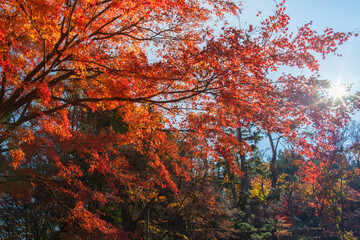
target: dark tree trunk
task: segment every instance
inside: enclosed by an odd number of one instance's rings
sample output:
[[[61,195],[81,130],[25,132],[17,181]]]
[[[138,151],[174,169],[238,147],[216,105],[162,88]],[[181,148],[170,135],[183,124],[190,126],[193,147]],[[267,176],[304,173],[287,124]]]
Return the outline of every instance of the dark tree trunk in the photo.
[[[241,170],[243,173],[243,175],[241,179],[241,187],[240,206],[241,210],[245,213],[247,218],[250,218],[251,214],[251,211],[249,203],[249,186],[248,169],[246,161],[246,157],[245,152],[240,151],[240,160]],[[237,133],[238,141],[242,143],[243,139],[241,128],[237,128]]]
[[[268,136],[272,152],[272,156],[270,164],[271,180],[271,186],[272,188],[276,188],[277,184],[278,176],[278,171],[276,163],[277,157],[277,148],[280,137],[277,141],[276,145],[274,145],[273,139],[270,133],[268,133]]]

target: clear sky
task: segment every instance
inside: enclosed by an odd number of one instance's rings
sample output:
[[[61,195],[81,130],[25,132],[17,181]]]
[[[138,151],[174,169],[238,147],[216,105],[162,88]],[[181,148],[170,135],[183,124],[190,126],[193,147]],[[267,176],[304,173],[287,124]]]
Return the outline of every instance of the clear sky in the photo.
[[[355,31],[360,32],[360,0],[286,0],[286,11],[290,18],[290,28],[293,31],[311,21],[313,22],[312,28],[321,34],[328,27],[332,28],[336,31],[343,32]],[[323,79],[329,79],[335,83],[339,81],[346,83],[353,83],[352,92],[360,91],[360,37],[356,38],[352,38],[342,46],[339,49],[338,53],[342,54],[342,57],[332,55],[328,57],[320,62],[320,74]],[[255,16],[260,10],[265,18],[274,11],[276,4],[275,0],[244,0],[242,14],[240,17],[241,24],[246,23],[256,25],[259,23],[260,19]],[[261,143],[263,148],[269,148],[269,144],[266,138]],[[231,20],[231,24],[239,24],[237,20]],[[268,150],[266,156],[271,154]],[[358,113],[355,118],[360,118]],[[277,0],[277,2],[282,2],[282,0]]]
[[[306,23],[313,21],[313,28],[320,33],[327,28],[330,27],[337,31],[343,32],[354,31],[360,32],[360,0],[287,0],[286,5],[287,12],[290,17],[290,28],[296,30],[296,27],[300,27]],[[352,91],[360,91],[360,37],[351,39],[339,48],[339,53],[343,55],[342,57],[333,56],[329,56],[325,61],[321,61],[320,72],[322,78],[336,82],[340,80],[345,83],[354,83]],[[243,23],[247,22],[255,25],[260,21],[256,16],[257,12],[261,11],[264,17],[272,13],[276,4],[274,0],[245,0],[242,13],[240,20]],[[277,2],[282,2],[278,0]]]

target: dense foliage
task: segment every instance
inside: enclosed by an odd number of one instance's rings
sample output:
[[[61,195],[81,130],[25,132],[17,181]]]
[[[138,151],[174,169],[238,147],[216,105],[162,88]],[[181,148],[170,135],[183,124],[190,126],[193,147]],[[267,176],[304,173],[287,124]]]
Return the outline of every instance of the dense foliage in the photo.
[[[0,0],[0,69],[1,75],[0,100],[0,239],[307,239],[311,237],[342,239],[354,239],[360,236],[359,221],[359,136],[355,125],[345,128],[357,106],[355,98],[332,99],[327,93],[330,83],[318,76],[318,59],[334,53],[354,33],[338,33],[329,28],[320,34],[311,29],[311,24],[306,24],[293,33],[288,28],[290,18],[285,11],[285,3],[278,4],[274,14],[261,20],[259,26],[231,27],[222,19],[239,14],[240,4],[229,0],[166,0],[130,0]],[[271,155],[264,155],[260,148],[262,139],[268,139]],[[303,69],[306,75],[295,75],[296,69]],[[214,32],[214,23],[224,27]]]

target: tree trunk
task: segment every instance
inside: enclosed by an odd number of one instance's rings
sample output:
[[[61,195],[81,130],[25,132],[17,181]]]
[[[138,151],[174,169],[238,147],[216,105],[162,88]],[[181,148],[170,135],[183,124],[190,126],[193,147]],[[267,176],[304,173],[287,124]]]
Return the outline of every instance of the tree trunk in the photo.
[[[275,146],[272,137],[270,133],[268,133],[268,136],[272,152],[272,156],[270,164],[271,180],[271,186],[272,188],[276,188],[277,184],[278,174],[278,170],[276,165],[277,155],[277,148],[279,140],[277,142]]]
[[[147,210],[146,221],[146,238],[144,239],[149,240],[149,231],[150,225],[149,227],[150,213],[150,208],[149,206]]]
[[[240,151],[240,160],[241,170],[243,173],[243,175],[241,179],[241,187],[240,206],[241,210],[245,213],[247,218],[250,218],[251,214],[251,210],[249,204],[249,186],[248,169],[246,161],[246,157],[245,152]],[[238,141],[241,142],[243,141],[242,133],[241,128],[237,128],[237,133]]]

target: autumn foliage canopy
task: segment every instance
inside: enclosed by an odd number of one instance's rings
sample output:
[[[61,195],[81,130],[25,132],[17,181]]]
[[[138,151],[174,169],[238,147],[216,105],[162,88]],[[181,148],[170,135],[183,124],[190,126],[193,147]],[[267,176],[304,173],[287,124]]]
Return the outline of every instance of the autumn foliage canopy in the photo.
[[[0,0],[0,70],[1,74],[0,99],[0,193],[3,198],[10,198],[23,205],[41,198],[49,206],[47,211],[56,215],[63,232],[58,238],[68,238],[75,235],[86,238],[87,234],[117,239],[135,237],[134,218],[127,216],[126,206],[137,201],[143,202],[144,215],[148,205],[167,191],[182,195],[180,185],[186,184],[200,172],[212,173],[212,163],[225,163],[236,176],[243,176],[236,159],[237,153],[249,155],[254,149],[235,131],[253,126],[269,134],[277,133],[293,145],[297,153],[309,158],[330,150],[329,132],[342,126],[349,118],[350,106],[344,108],[331,102],[325,95],[329,82],[318,78],[318,59],[336,52],[337,46],[344,43],[352,34],[334,32],[330,28],[319,34],[311,29],[311,24],[304,25],[295,32],[289,32],[289,17],[285,12],[285,2],[278,5],[273,15],[265,18],[257,26],[235,27],[223,22],[225,18],[239,14],[240,3],[218,0],[205,1],[191,0],[130,0]],[[121,206],[122,224],[115,225],[106,206]],[[309,72],[307,76],[294,74],[299,69]],[[304,134],[304,129],[311,129],[312,135]]]

